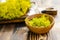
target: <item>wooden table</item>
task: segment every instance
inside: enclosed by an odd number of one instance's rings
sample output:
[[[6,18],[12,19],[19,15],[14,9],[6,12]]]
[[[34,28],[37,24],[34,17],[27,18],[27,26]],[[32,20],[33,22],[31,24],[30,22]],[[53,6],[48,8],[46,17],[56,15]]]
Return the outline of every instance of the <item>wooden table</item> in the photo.
[[[0,40],[48,40],[48,36],[46,32],[46,34],[36,34],[29,31],[24,22],[20,23],[10,24],[6,24],[0,25]]]

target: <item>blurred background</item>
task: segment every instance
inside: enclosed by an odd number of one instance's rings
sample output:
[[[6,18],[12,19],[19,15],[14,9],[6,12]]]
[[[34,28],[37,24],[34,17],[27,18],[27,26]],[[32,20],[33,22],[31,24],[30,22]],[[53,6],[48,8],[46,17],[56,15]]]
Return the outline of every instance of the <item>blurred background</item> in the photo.
[[[60,24],[60,0],[31,0],[32,6],[28,14],[29,15],[30,15],[34,14],[39,13],[43,10],[47,8],[50,8],[51,7],[57,10],[58,12],[57,11],[57,16],[55,18],[55,24],[51,31],[51,36],[49,36],[53,39],[51,40],[60,40],[60,26],[59,28]],[[5,0],[0,0],[0,2],[5,2]]]

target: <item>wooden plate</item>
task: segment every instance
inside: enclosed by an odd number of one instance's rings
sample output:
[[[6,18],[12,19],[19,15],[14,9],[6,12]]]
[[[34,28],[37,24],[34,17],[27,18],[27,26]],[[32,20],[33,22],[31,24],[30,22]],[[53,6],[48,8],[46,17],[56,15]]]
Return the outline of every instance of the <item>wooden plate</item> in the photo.
[[[12,23],[21,22],[23,22],[26,17],[28,16],[26,15],[18,19],[10,20],[2,20],[1,19],[0,24]]]

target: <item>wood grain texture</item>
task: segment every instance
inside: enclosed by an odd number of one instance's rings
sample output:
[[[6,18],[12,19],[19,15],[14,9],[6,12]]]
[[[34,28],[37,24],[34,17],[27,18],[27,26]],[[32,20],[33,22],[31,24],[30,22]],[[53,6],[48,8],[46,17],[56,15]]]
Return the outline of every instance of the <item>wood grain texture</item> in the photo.
[[[11,35],[12,36],[14,28],[14,25],[10,24],[12,25],[8,24],[10,25],[5,25],[1,26],[3,27],[0,32],[0,40],[10,40]]]
[[[47,40],[48,36],[47,38],[47,34],[36,34],[32,32],[29,32],[28,35],[28,40]]]
[[[0,25],[0,40],[47,40],[48,36],[47,38],[47,34],[37,34],[30,32],[28,28],[26,27],[24,23],[17,23],[15,24],[6,24]]]

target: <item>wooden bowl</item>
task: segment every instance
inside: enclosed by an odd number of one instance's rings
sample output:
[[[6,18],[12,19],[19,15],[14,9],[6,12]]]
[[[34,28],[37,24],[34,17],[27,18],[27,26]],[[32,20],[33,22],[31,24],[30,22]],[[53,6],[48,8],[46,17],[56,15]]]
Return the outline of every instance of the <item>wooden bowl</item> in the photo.
[[[53,16],[46,14],[37,14],[33,15],[26,17],[25,22],[27,26],[30,30],[31,31],[35,33],[41,34],[49,32],[49,30],[53,27],[54,23],[54,19]],[[51,21],[51,24],[47,27],[42,28],[40,27],[34,27],[33,25],[33,27],[29,25],[29,22],[28,21],[35,17],[40,17],[41,16],[44,15],[48,16],[50,21]]]

